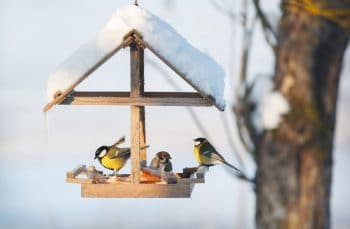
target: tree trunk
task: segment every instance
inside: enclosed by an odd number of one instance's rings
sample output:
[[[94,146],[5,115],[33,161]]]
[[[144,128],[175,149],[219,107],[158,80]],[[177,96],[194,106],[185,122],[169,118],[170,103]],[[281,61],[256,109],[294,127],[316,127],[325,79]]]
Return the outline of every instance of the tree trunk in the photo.
[[[338,86],[343,57],[349,38],[349,33],[338,25],[324,18],[313,16],[302,10],[292,13],[285,12],[281,20],[276,58],[276,67],[274,79],[275,86],[287,99],[291,107],[290,113],[286,115],[278,129],[266,132],[262,135],[260,146],[257,150],[257,203],[256,220],[258,228],[330,228],[330,198],[332,167],[332,154]],[[350,6],[349,2],[343,1],[327,0],[322,3],[332,2],[326,6],[333,7]]]

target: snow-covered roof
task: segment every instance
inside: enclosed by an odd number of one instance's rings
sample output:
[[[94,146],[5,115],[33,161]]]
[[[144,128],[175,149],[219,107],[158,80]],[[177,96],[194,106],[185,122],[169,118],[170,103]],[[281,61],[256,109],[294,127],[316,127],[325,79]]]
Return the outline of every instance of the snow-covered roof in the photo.
[[[200,93],[205,97],[210,99],[219,109],[223,110],[225,106],[223,95],[224,93],[224,71],[212,58],[195,48],[184,38],[179,34],[168,24],[156,16],[146,10],[134,5],[128,5],[128,6],[117,9],[112,17],[95,38],[82,46],[50,75],[47,85],[47,93],[49,102],[53,101],[57,92],[68,93],[90,74],[121,48],[122,48],[125,35],[134,30],[141,34],[144,42],[149,49],[157,54],[162,60],[167,62],[171,67]]]

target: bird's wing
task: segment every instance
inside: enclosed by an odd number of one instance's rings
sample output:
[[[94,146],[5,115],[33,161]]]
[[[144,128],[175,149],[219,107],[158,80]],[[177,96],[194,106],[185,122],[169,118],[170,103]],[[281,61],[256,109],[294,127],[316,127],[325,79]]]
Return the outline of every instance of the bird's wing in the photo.
[[[201,154],[204,156],[211,158],[211,159],[221,161],[221,162],[226,160],[224,158],[221,154],[220,155],[217,151],[209,142],[205,142],[201,147]]]
[[[116,151],[115,155],[112,157],[110,158],[113,159],[120,157],[126,158],[130,157],[130,148],[117,148]]]
[[[169,161],[166,165],[164,169],[164,171],[169,172],[171,172],[173,168],[172,167],[172,163]]]
[[[204,144],[206,145],[201,146],[203,147],[203,155],[208,157],[212,159],[212,161],[218,161],[224,164],[240,173],[242,172],[237,168],[231,164],[226,161],[222,155],[218,153],[214,147],[208,142]]]
[[[111,159],[115,158],[117,156],[118,152],[117,153],[117,148],[113,147],[109,147],[108,151],[106,156]]]

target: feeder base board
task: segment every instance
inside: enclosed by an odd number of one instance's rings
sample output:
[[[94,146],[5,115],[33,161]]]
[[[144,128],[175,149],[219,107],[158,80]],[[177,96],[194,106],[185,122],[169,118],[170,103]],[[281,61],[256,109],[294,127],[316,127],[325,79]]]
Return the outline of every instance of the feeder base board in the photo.
[[[184,183],[176,184],[89,184],[81,184],[81,196],[85,198],[190,198],[194,184],[188,184]]]
[[[197,168],[185,168],[182,173],[174,173],[174,177],[178,178],[177,179],[175,184],[163,181],[158,177],[153,176],[143,171],[141,173],[141,183],[131,183],[131,178],[130,174],[120,174],[116,177],[106,177],[93,168],[93,169],[88,170],[85,165],[81,165],[72,171],[67,172],[66,177],[66,182],[80,184],[81,186],[81,196],[85,198],[190,198],[194,185],[200,183],[205,183],[205,178],[204,173],[196,173]],[[83,177],[78,177],[81,173]],[[83,178],[85,175],[88,178]]]

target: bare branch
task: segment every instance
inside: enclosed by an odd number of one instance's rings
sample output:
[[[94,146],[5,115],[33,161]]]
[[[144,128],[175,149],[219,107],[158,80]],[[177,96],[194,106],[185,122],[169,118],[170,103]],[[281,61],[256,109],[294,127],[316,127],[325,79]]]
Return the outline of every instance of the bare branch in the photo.
[[[232,139],[233,133],[231,132],[229,127],[230,125],[228,121],[226,115],[225,117],[225,113],[223,113],[220,117],[222,122],[224,131],[228,142],[229,142],[230,147],[236,158],[238,162],[240,169],[244,172],[246,171],[246,167],[245,166],[242,158],[235,144]]]
[[[275,42],[271,40],[271,35],[273,38],[273,39],[277,40],[277,36],[278,36],[276,32],[273,28],[266,16],[262,10],[260,6],[260,0],[253,0],[253,3],[258,16],[261,22],[263,29],[265,37],[265,38],[267,42],[273,50],[275,53]]]
[[[231,11],[231,7],[226,6],[226,7],[221,5],[215,0],[211,0],[212,5],[220,12],[228,16],[231,20],[236,21],[238,17],[233,11],[232,9]]]
[[[254,141],[252,141],[254,134],[250,128],[249,120],[249,103],[247,100],[247,76],[249,59],[250,53],[250,49],[252,45],[253,35],[257,19],[256,15],[249,26],[248,21],[248,2],[244,1],[243,9],[242,14],[243,22],[242,20],[243,32],[243,44],[241,57],[239,79],[238,86],[236,90],[236,104],[233,109],[236,119],[235,119],[240,139],[247,152],[252,152],[254,149]]]

